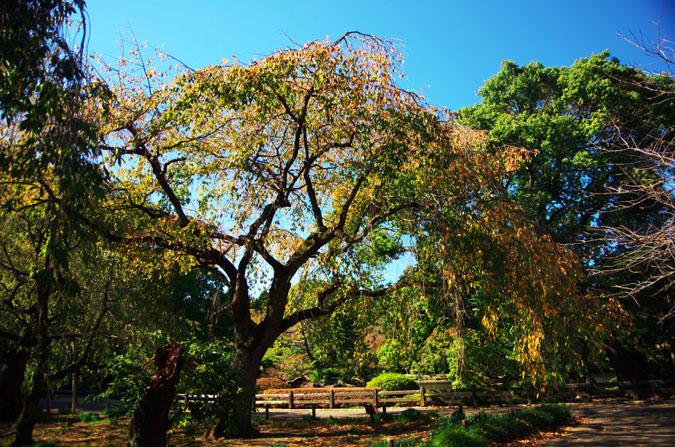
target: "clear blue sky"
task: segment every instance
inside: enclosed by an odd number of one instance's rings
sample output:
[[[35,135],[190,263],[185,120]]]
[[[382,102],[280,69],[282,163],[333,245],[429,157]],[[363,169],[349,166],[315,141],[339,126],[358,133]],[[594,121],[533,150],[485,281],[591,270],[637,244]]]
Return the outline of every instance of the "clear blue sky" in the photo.
[[[495,0],[437,0],[380,1],[220,0],[89,0],[87,4],[90,20],[89,52],[117,57],[121,54],[117,42],[121,31],[132,29],[139,41],[147,40],[149,47],[160,47],[193,68],[219,63],[221,59],[236,55],[242,62],[291,45],[290,38],[299,43],[330,37],[336,38],[348,31],[355,30],[384,37],[401,39],[405,47],[407,80],[403,86],[422,92],[431,103],[455,109],[478,102],[475,93],[486,80],[498,72],[502,61],[508,59],[520,64],[539,61],[546,65],[570,65],[577,59],[608,49],[624,63],[639,66],[649,63],[650,59],[618,37],[616,33],[642,32],[647,40],[656,39],[657,27],[652,23],[661,19],[661,31],[675,41],[675,0],[543,0],[517,1]]]

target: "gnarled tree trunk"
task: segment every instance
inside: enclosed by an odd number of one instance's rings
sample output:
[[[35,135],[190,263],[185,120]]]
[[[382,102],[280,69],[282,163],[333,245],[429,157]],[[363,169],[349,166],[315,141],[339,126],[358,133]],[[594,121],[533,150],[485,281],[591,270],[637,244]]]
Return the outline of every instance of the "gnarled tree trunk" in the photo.
[[[35,348],[36,363],[29,391],[24,400],[23,407],[14,427],[14,439],[12,446],[33,445],[33,429],[40,411],[38,405],[41,398],[46,390],[46,377],[48,370],[48,364],[50,352],[50,341],[48,331],[48,308],[49,298],[52,292],[51,284],[46,281],[38,281],[38,289],[35,320],[36,326],[37,343]],[[51,273],[51,268],[46,268],[40,275],[45,275]]]
[[[18,346],[16,349],[11,349],[4,360],[4,364],[0,372],[0,421],[16,421],[21,411],[21,385],[23,382],[27,363],[29,359],[29,355],[28,351]]]
[[[184,363],[182,355],[185,350],[184,346],[170,341],[167,345],[157,348],[154,360],[157,369],[157,373],[146,388],[141,402],[135,411],[130,424],[130,446],[135,447],[162,447],[166,445],[166,433],[170,427],[170,423],[168,417],[171,406],[175,398],[176,390]]]

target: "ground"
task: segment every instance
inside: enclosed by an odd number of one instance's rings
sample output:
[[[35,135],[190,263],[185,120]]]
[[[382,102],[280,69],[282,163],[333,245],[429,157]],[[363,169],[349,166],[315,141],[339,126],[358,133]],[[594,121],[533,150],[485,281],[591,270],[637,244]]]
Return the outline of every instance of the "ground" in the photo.
[[[256,416],[260,421],[261,437],[253,439],[210,442],[200,439],[200,433],[188,433],[184,430],[175,430],[170,434],[169,445],[178,447],[197,446],[228,446],[232,447],[255,446],[281,447],[302,446],[334,447],[367,446],[374,442],[395,439],[397,446],[404,439],[424,439],[432,427],[431,422],[415,421],[404,423],[392,422],[370,423],[362,409],[317,410],[318,420],[311,420],[308,410],[272,410],[270,421],[264,422],[260,413]],[[547,433],[541,433],[529,438],[512,443],[513,447],[522,445],[546,447],[577,446],[611,446],[620,445],[641,446],[671,446],[675,435],[675,401],[644,402],[610,401],[569,405],[578,422],[570,427]],[[46,416],[36,427],[35,439],[53,443],[42,445],[65,446],[123,446],[128,432],[128,419],[82,422],[79,415],[52,415]],[[10,445],[11,437],[11,424],[1,424],[0,429],[0,446]],[[515,407],[491,407],[484,409],[464,409],[467,414],[483,410],[492,413],[511,411]],[[418,408],[425,412],[436,412],[443,416],[448,416],[454,408]]]
[[[573,427],[562,437],[555,439],[551,439],[541,443],[539,447],[580,447],[593,446],[670,447],[675,445],[675,400],[666,401],[621,401],[603,402],[587,405],[574,405],[570,407],[574,415],[584,418],[586,423]]]
[[[432,424],[428,422],[410,422],[402,424],[394,422],[372,424],[364,419],[347,419],[339,421],[313,420],[307,419],[285,421],[273,420],[258,426],[262,436],[256,439],[234,440],[221,440],[217,442],[209,442],[200,437],[199,432],[186,437],[186,430],[174,430],[169,437],[169,445],[181,447],[194,446],[289,446],[366,446],[378,440],[391,438],[400,439],[421,438],[426,436]],[[122,419],[112,422],[105,420],[93,422],[81,422],[77,415],[51,415],[44,418],[37,426],[34,435],[36,440],[52,442],[56,446],[122,446],[126,442],[128,431],[128,419]],[[11,437],[11,425],[5,424],[0,427],[0,446],[10,445]]]

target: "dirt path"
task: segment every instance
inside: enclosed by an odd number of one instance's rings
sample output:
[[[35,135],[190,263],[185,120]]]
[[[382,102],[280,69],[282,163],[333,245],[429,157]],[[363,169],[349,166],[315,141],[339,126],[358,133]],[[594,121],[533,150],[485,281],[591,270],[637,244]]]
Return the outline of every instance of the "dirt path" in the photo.
[[[563,437],[542,441],[536,445],[543,447],[551,447],[630,446],[671,447],[675,445],[675,401],[645,402],[616,401],[587,404],[569,404],[572,414],[587,419],[586,423],[575,426],[565,433]]]
[[[321,408],[316,408],[316,417],[320,419],[334,418],[335,419],[369,419],[363,407],[356,408],[337,408],[333,409]],[[312,409],[287,409],[273,408],[269,410],[269,418],[272,420],[293,420],[300,419],[312,414]],[[427,406],[423,407],[395,407],[387,409],[387,413],[395,414],[400,413],[410,408],[424,413],[428,413],[432,412],[437,413],[442,417],[448,417],[457,410],[457,407],[440,407]],[[480,408],[464,407],[463,411],[468,416],[481,411],[491,414],[498,414],[521,408],[527,408],[527,406],[510,406],[506,407],[492,407]],[[264,410],[259,409],[254,417],[260,418],[264,418]]]

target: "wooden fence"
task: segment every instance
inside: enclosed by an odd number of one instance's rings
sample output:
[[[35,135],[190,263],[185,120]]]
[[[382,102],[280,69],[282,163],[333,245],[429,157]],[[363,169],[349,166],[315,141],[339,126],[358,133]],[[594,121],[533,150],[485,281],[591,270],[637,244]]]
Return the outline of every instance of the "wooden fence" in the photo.
[[[657,380],[640,381],[637,389],[634,382],[628,381],[589,384],[583,383],[564,384],[550,387],[545,393],[537,394],[536,390],[519,387],[490,387],[463,389],[452,388],[452,383],[445,381],[432,380],[419,382],[419,389],[396,391],[383,391],[373,388],[328,388],[286,389],[270,390],[266,393],[255,394],[255,406],[259,408],[279,407],[294,408],[321,406],[329,408],[340,406],[368,406],[384,408],[396,405],[424,406],[431,405],[455,405],[461,403],[468,405],[503,402],[507,403],[528,402],[539,399],[563,400],[586,399],[609,397],[621,397],[637,399],[640,387],[645,393],[659,392],[667,397],[675,393],[675,381]]]
[[[315,405],[325,406],[329,408],[335,408],[339,406],[362,406],[369,405],[375,407],[384,407],[399,403],[408,403],[424,405],[419,397],[410,397],[420,390],[388,391],[382,391],[376,388],[364,388],[352,389],[347,388],[333,388],[321,389],[321,392],[316,392],[318,388],[300,389],[276,390],[272,393],[255,394],[255,407],[262,407],[279,406],[289,408],[305,407]]]
[[[278,389],[256,394],[254,403],[256,408],[264,409],[267,417],[271,408],[311,408],[313,416],[317,407],[331,408],[344,407],[365,407],[367,412],[375,411],[379,408],[385,413],[387,407],[398,406],[415,406],[442,405],[449,406],[461,404],[468,406],[502,403],[525,403],[540,399],[566,401],[609,397],[620,398],[637,398],[658,393],[667,398],[675,394],[675,380],[651,380],[636,382],[627,381],[613,382],[563,384],[550,387],[543,393],[538,395],[535,390],[519,387],[507,387],[499,386],[465,389],[452,388],[451,382],[439,380],[420,380],[418,389],[395,391],[384,391],[374,388],[314,388]],[[203,395],[195,396],[182,394],[177,396],[176,405],[187,407],[190,400],[212,400],[215,396]]]

